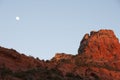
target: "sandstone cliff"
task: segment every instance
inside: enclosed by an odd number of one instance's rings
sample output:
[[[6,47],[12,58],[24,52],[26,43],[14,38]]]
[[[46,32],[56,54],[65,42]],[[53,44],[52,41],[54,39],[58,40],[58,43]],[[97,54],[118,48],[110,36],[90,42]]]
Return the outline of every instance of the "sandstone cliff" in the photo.
[[[103,29],[105,30],[93,31],[91,31],[89,35],[87,32],[83,38],[78,49],[78,54],[75,55],[62,53],[57,53],[51,60],[43,61],[45,60],[36,59],[33,57],[18,53],[17,51],[13,49],[9,49],[1,47],[0,48],[0,80],[120,80],[120,44],[118,38],[117,38],[112,30],[107,30]]]

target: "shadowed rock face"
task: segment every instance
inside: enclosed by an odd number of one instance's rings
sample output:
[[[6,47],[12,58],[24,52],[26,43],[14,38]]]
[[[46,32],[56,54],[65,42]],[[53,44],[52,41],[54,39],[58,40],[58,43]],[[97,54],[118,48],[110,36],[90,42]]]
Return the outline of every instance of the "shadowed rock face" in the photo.
[[[50,60],[45,61],[37,58],[35,60],[35,58],[31,56],[27,56],[23,54],[18,53],[17,51],[13,49],[9,49],[1,47],[0,48],[0,80],[120,80],[120,44],[118,38],[117,38],[112,30],[101,30],[97,31],[91,31],[90,34],[85,34],[85,35],[80,43],[80,46],[78,50],[78,54],[75,55],[62,53],[58,53]]]
[[[29,56],[27,56],[23,54],[18,53],[17,51],[13,49],[9,49],[2,47],[0,47],[0,66],[1,68],[6,67],[13,71],[23,70],[21,71],[23,71],[27,69],[35,68],[39,66],[42,66],[40,67],[44,66],[44,63],[43,62],[39,60],[34,58],[35,57]]]

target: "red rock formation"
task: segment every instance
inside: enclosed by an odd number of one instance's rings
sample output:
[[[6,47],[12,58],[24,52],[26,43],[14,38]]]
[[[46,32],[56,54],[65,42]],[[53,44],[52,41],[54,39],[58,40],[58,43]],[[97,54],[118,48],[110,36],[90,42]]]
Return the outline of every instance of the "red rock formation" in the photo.
[[[52,60],[58,61],[61,60],[65,60],[70,59],[74,56],[70,54],[60,53],[56,53],[55,57],[52,58]]]
[[[91,35],[88,34],[84,36],[83,40],[82,40],[79,48],[78,51],[79,54],[83,54],[83,52],[86,56],[87,57],[91,57],[96,59],[94,60],[100,59],[100,60],[102,59],[111,61],[110,60],[120,59],[120,46],[118,38],[115,37],[117,36],[115,36],[113,31],[111,30],[101,30],[97,32],[93,31],[89,34]]]
[[[33,57],[30,57],[29,55],[29,57],[23,54],[19,54],[16,50],[12,49],[8,49],[6,48],[0,47],[0,67],[6,67],[12,70],[13,71],[23,70],[21,71],[36,67],[43,66],[44,66],[44,63],[42,61],[38,60]]]
[[[0,48],[0,80],[120,80],[120,45],[119,41],[112,30],[101,30],[97,31],[92,31],[90,34],[86,34],[83,38],[80,44],[80,46],[78,50],[78,54],[76,55],[67,54],[63,53],[57,53],[51,60],[43,61],[34,58],[23,54],[19,54],[18,52],[13,49],[9,49],[1,47]]]
[[[86,74],[87,72],[85,72],[86,69],[87,70],[88,67],[91,71],[89,71],[91,75],[92,72],[93,73],[97,75],[100,79],[105,80],[110,80],[114,79],[115,80],[119,80],[120,76],[119,77],[120,73],[120,69],[119,66],[120,68],[119,62],[120,64],[120,44],[118,38],[117,38],[112,30],[101,30],[99,31],[92,31],[89,36],[89,34],[86,34],[83,38],[80,44],[80,46],[78,50],[78,54],[76,58],[76,62],[81,66],[85,65],[84,66],[86,66],[86,68],[85,70],[85,67],[84,67],[84,71]],[[86,75],[89,76],[90,78],[90,75]]]

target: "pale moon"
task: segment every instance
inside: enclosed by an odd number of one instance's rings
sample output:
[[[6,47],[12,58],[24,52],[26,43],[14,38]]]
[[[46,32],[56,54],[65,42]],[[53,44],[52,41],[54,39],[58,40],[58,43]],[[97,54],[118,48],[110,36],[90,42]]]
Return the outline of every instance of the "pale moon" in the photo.
[[[20,17],[18,16],[16,16],[16,20],[19,21],[20,19]]]

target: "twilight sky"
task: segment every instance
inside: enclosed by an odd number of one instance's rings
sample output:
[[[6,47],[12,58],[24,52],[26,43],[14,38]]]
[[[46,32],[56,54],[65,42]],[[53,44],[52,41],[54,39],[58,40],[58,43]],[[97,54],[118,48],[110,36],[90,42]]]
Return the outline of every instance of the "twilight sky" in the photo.
[[[110,29],[114,30],[118,38],[120,38],[120,1],[118,0],[0,0],[0,46],[6,47],[9,48],[13,48],[17,50],[18,52],[23,53],[27,55],[31,55],[35,57],[39,57],[41,59],[50,59],[58,52],[62,53],[61,52],[73,54],[77,54],[77,50],[80,42],[85,33],[89,33],[92,30],[106,29]],[[16,16],[20,16],[20,21],[16,20]]]

